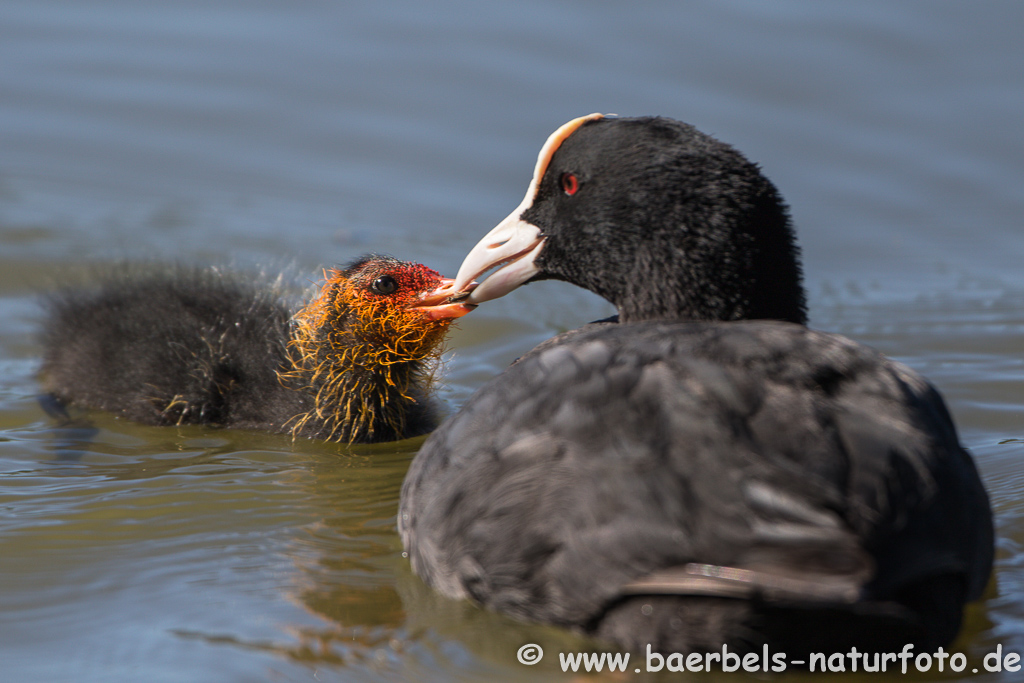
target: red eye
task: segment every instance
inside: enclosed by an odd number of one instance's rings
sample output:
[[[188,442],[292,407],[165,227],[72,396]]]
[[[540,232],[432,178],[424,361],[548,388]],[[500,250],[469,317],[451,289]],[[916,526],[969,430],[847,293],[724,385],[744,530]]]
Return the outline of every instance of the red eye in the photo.
[[[579,188],[579,184],[576,175],[569,173],[564,173],[561,177],[561,186],[565,194],[570,196],[575,194]]]

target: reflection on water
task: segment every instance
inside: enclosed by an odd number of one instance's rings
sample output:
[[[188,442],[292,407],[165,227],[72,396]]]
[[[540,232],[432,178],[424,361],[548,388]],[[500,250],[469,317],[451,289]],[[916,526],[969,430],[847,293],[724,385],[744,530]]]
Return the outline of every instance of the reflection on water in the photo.
[[[735,145],[763,165],[791,204],[805,258],[813,327],[844,333],[912,365],[941,388],[989,487],[998,522],[998,565],[994,595],[970,608],[958,649],[976,663],[997,646],[1024,654],[1024,486],[1023,353],[1024,327],[1022,113],[1024,109],[1024,7],[1019,3],[824,4],[798,1],[652,2],[641,13],[621,5],[539,0],[486,6],[453,0],[367,4],[85,0],[6,0],[0,7],[0,392],[0,659],[4,680],[149,681],[563,680],[555,654],[601,647],[562,630],[523,624],[436,595],[411,574],[393,525],[399,489],[420,440],[351,449],[274,435],[195,428],[146,428],[96,413],[53,418],[37,402],[37,293],[88,274],[95,263],[151,258],[289,270],[301,288],[309,274],[369,251],[387,252],[453,274],[467,249],[521,199],[540,144],[559,123],[592,111],[668,115],[690,121]],[[564,284],[533,284],[464,318],[450,340],[441,399],[453,410],[487,379],[542,339],[609,313],[608,304]],[[539,643],[548,655],[534,668],[517,664],[514,654],[523,643]]]

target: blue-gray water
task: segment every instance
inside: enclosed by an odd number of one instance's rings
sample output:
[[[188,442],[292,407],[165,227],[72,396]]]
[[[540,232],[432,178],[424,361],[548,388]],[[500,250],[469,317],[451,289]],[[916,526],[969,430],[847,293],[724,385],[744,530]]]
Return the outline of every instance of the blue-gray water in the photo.
[[[971,608],[965,633],[955,646],[971,663],[960,678],[1018,680],[1014,674],[971,674],[994,647],[1024,654],[1024,477],[1019,472],[1024,440],[1024,134],[1024,4],[1017,2],[538,2],[398,2],[117,0],[5,0],[0,5],[0,681],[189,681],[564,680],[554,653],[588,647],[569,633],[525,625],[436,597],[410,574],[394,529],[395,504],[404,471],[420,441],[353,450],[247,432],[143,427],[95,414],[90,428],[59,428],[36,404],[38,293],[101,262],[151,258],[289,270],[303,279],[369,250],[390,253],[452,274],[471,245],[520,201],[542,141],[561,122],[594,111],[679,117],[733,144],[762,165],[791,205],[804,252],[813,326],[847,334],[911,364],[940,386],[983,473],[999,518],[998,594]],[[608,305],[566,284],[541,282],[479,309],[453,334],[442,397],[453,409],[487,378],[543,338],[608,312]],[[536,668],[517,664],[514,652],[525,642],[542,643],[549,654]]]

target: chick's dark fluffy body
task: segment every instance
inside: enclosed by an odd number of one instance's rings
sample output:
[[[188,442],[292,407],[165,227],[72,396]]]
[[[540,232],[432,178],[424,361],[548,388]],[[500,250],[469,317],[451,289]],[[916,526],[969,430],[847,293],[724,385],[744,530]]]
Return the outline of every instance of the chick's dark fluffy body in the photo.
[[[41,375],[45,390],[63,404],[108,411],[128,419],[150,425],[208,424],[225,427],[294,433],[299,436],[347,441],[384,441],[424,433],[436,425],[436,418],[425,395],[398,397],[407,413],[401,434],[380,420],[371,432],[353,424],[341,429],[316,415],[317,384],[307,374],[295,371],[293,300],[280,280],[210,268],[179,266],[126,266],[107,273],[97,285],[59,291],[46,297],[44,304],[48,314],[41,336],[44,351]],[[372,382],[372,372],[354,366],[351,371]],[[313,415],[296,429],[300,416]],[[382,395],[382,403],[396,398]]]

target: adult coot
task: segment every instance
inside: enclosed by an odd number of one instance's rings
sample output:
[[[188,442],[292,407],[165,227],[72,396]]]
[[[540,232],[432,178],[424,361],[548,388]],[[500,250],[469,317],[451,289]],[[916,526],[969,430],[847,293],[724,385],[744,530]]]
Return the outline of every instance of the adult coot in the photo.
[[[44,354],[42,373],[45,389],[61,403],[106,410],[149,425],[204,424],[285,432],[312,438],[356,442],[385,441],[420,435],[437,424],[428,389],[445,334],[452,321],[475,306],[451,300],[451,280],[424,266],[375,255],[362,257],[345,268],[327,271],[318,295],[294,315],[284,300],[281,285],[218,269],[171,266],[120,269],[94,289],[61,291],[47,298],[48,317],[42,335]]]
[[[980,597],[990,575],[993,553],[992,519],[987,495],[938,392],[914,371],[844,337],[807,330],[800,267],[787,210],[773,185],[737,151],[683,123],[662,118],[606,118],[594,114],[567,123],[546,141],[524,202],[470,251],[455,282],[456,291],[493,266],[502,265],[468,299],[480,303],[534,280],[553,278],[583,286],[616,304],[619,321],[593,324],[545,342],[479,390],[461,411],[430,436],[413,462],[403,487],[398,526],[415,572],[437,590],[521,618],[567,626],[631,647],[687,652],[722,649],[797,654],[935,647],[949,643],[959,631],[965,602]]]

